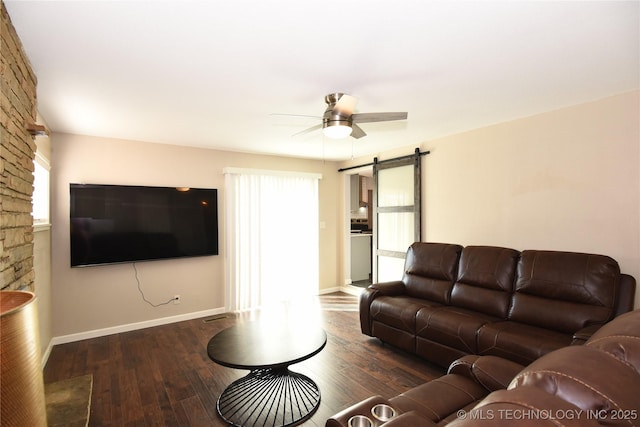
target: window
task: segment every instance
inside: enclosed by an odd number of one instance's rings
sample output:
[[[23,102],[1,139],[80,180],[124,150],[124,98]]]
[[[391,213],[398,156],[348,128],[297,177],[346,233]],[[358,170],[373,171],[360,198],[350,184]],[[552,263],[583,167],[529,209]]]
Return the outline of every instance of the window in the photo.
[[[33,220],[35,226],[50,225],[50,190],[49,185],[50,166],[48,161],[41,155],[37,153],[34,162],[34,185],[32,211]]]

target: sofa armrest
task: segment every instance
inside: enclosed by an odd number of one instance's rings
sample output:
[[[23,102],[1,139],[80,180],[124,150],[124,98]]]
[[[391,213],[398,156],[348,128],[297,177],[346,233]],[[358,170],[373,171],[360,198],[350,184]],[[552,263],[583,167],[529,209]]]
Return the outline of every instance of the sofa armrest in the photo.
[[[391,281],[389,282],[375,283],[369,286],[368,289],[373,289],[379,291],[381,295],[389,296],[393,296],[400,295],[404,294],[406,289],[405,284],[401,281]]]
[[[377,420],[371,415],[371,409],[377,404],[390,404],[387,400],[379,396],[373,396],[365,400],[342,411],[328,419],[325,424],[325,427],[348,427],[348,422],[351,417],[358,415],[364,415],[372,421],[374,426],[384,425],[386,427],[414,427],[418,426],[431,427],[436,427],[437,424],[415,411],[397,414],[394,418],[384,423]]]
[[[385,404],[389,405],[389,401],[383,398],[379,394],[368,398],[360,402],[345,409],[334,415],[326,421],[325,427],[348,427],[348,420],[352,417],[358,415],[363,415],[371,418],[371,408],[377,404]]]
[[[456,374],[464,376],[473,380],[489,391],[493,391],[507,388],[511,381],[525,366],[519,364],[515,362],[495,356],[488,356],[468,355],[455,360],[449,367],[448,374]]]
[[[364,335],[372,336],[372,320],[371,316],[370,311],[371,302],[375,299],[379,292],[378,290],[370,288],[366,288],[361,292],[359,300],[359,311],[361,331]]]
[[[414,427],[418,426],[423,427],[437,426],[438,425],[431,420],[426,418],[415,411],[409,411],[411,412],[404,413],[397,416],[383,424],[386,427]]]
[[[574,333],[572,343],[572,345],[580,345],[585,343],[602,325],[600,324],[594,324],[583,328],[578,331]]]
[[[373,300],[379,296],[385,296],[400,295],[404,293],[405,287],[402,281],[393,281],[391,282],[387,282],[372,284],[368,288],[364,289],[360,295],[359,304],[359,310],[361,330],[364,335],[372,336],[372,319],[370,313],[370,307]]]
[[[618,296],[614,310],[614,318],[629,311],[633,310],[635,298],[636,282],[634,277],[626,274],[621,274],[621,280],[620,280]]]

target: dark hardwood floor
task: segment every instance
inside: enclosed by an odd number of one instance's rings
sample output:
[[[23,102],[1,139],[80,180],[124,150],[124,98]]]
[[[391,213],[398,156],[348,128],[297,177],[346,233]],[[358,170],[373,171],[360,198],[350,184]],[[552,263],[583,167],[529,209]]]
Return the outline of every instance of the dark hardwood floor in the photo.
[[[91,373],[94,379],[89,426],[219,426],[226,425],[216,413],[216,400],[227,385],[248,372],[217,365],[208,358],[206,348],[209,339],[218,332],[248,318],[231,314],[220,319],[198,319],[55,346],[52,350],[44,371],[45,384]],[[305,426],[324,426],[326,419],[338,411],[375,394],[390,397],[443,374],[441,369],[404,352],[381,344],[379,340],[364,335],[360,332],[356,297],[338,293],[320,297],[314,313],[308,312],[300,317],[318,318],[327,334],[327,345],[318,355],[298,364],[292,365],[291,369],[309,376],[318,384],[321,394],[321,405]]]

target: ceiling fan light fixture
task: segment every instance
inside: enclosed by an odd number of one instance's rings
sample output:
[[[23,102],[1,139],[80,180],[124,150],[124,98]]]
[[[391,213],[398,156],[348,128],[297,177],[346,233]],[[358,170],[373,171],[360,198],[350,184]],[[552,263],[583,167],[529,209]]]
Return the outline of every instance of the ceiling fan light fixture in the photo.
[[[333,121],[325,124],[323,131],[324,135],[329,138],[336,139],[342,139],[352,134],[352,128],[347,121]]]
[[[359,126],[362,123],[381,122],[407,119],[407,112],[354,113],[357,100],[355,97],[338,92],[326,95],[325,100],[327,106],[322,117],[322,122],[304,130],[296,133],[292,136],[302,135],[322,128],[324,137],[335,139],[343,139],[349,136],[355,139],[359,139],[367,135],[363,129]]]

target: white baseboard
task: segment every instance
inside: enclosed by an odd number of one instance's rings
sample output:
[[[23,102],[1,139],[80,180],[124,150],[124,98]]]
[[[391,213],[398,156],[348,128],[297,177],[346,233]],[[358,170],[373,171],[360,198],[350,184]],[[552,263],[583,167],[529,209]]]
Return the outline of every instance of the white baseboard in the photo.
[[[141,322],[126,324],[61,336],[53,337],[42,355],[42,365],[45,366],[51,352],[53,346],[73,342],[125,332],[184,321],[209,316],[221,314],[227,311],[223,308],[216,308],[207,310],[150,320]],[[357,296],[362,292],[362,288],[347,285],[324,289],[318,293],[322,295],[340,291]]]
[[[346,285],[342,287],[341,286],[340,291],[356,296],[358,296],[363,292],[364,288],[351,285]]]
[[[42,368],[43,370],[44,368],[50,355],[53,345],[53,340],[51,340],[41,356]]]
[[[328,288],[324,289],[319,292],[319,295],[323,295],[336,292],[342,292],[350,294],[350,295],[359,296],[363,289],[363,288],[347,284],[347,285]]]
[[[53,346],[68,343],[120,333],[189,320],[193,319],[221,314],[227,311],[223,308],[217,308],[167,317],[146,321],[120,325],[111,327],[87,331],[74,334],[53,337],[44,351],[42,355],[42,363],[43,369],[46,364],[51,353]],[[357,296],[362,292],[362,288],[348,285],[324,289],[318,293],[321,295],[337,292],[343,292]]]
[[[194,319],[219,314],[226,312],[224,308],[217,308],[167,317],[146,321],[122,325],[67,335],[52,338],[50,345],[46,352],[46,358],[48,359],[51,347],[55,345],[68,343],[88,339],[141,329]],[[47,362],[45,360],[43,364]]]
[[[322,289],[319,293],[319,295],[322,295],[337,292],[341,291],[341,287],[337,286],[335,287]]]

